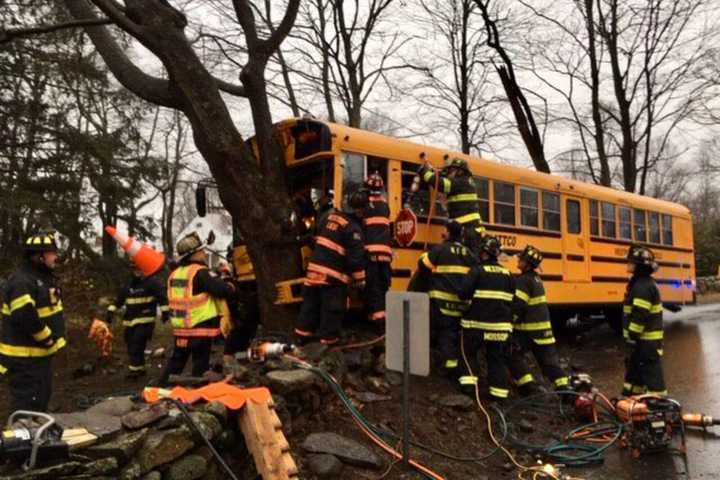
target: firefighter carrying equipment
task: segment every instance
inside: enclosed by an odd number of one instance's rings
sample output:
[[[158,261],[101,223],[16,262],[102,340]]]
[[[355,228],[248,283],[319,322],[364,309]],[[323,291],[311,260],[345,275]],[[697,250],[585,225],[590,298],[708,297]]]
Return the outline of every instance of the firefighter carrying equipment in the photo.
[[[530,268],[515,278],[515,290],[512,308],[514,323],[514,329],[511,350],[511,361],[510,366],[514,381],[521,390],[527,392],[533,388],[535,381],[526,359],[526,353],[532,351],[543,373],[553,384],[556,389],[566,389],[569,385],[569,380],[567,375],[560,366],[559,358],[556,348],[544,286],[540,277],[534,269]],[[524,250],[539,253],[536,249],[530,246]],[[538,255],[531,257],[537,260]]]
[[[475,259],[469,249],[456,240],[459,235],[458,227],[448,226],[449,238],[421,255],[416,273],[407,290],[414,291],[427,291],[430,298],[431,328],[431,338],[437,342],[437,347],[441,354],[444,372],[455,381],[459,365],[459,331],[461,318],[471,302],[460,300],[459,295],[464,278],[470,271]],[[448,225],[458,225],[455,221]]]
[[[107,323],[98,319],[93,319],[89,329],[88,338],[95,342],[103,358],[110,358],[112,354],[112,349],[113,335]]]
[[[470,227],[481,233],[485,229],[481,226],[482,220],[479,209],[480,204],[475,181],[467,168],[467,164],[464,160],[456,159],[465,162],[465,168],[455,167],[459,170],[465,172],[461,175],[457,175],[451,178],[443,173],[438,173],[428,164],[423,165],[418,173],[423,182],[433,187],[437,185],[438,190],[446,196],[446,203],[449,219],[456,221],[466,227]]]
[[[319,227],[318,234],[315,239],[315,246],[308,265],[303,287],[303,302],[296,326],[295,331],[301,343],[317,336],[325,343],[332,344],[338,342],[343,319],[347,308],[347,286],[353,281],[361,285],[365,283],[366,275],[365,270],[366,262],[361,221],[354,215],[334,210]]]
[[[158,272],[165,263],[165,255],[156,251],[147,245],[134,238],[118,232],[116,228],[112,226],[106,226],[105,231],[117,241],[138,269],[142,271],[145,276],[151,276]]]
[[[508,376],[509,350],[510,337],[513,331],[511,305],[515,290],[515,282],[509,270],[498,264],[496,258],[473,267],[463,282],[459,297],[466,300],[472,300],[469,310],[463,315],[461,322],[461,341],[468,358],[475,359],[480,348],[484,345],[486,353],[489,394],[493,398],[502,400],[508,398],[510,385]],[[461,390],[473,394],[479,379],[464,366],[464,372],[459,380]]]
[[[222,382],[218,382],[209,384],[203,387],[195,389],[188,389],[181,387],[176,387],[171,389],[167,389],[152,387],[146,387],[143,392],[143,397],[146,402],[150,403],[154,403],[166,398],[171,398],[187,404],[192,404],[202,400],[209,402],[217,401],[223,404],[228,408],[232,410],[238,410],[244,406],[246,402],[250,400],[256,403],[267,403],[271,398],[270,392],[266,387],[248,388],[241,388]]]
[[[628,346],[628,355],[626,359],[626,372],[623,390],[624,395],[648,393],[646,394],[667,395],[662,366],[663,346],[663,309],[659,290],[645,263],[637,267],[627,286],[623,307],[623,334]]]

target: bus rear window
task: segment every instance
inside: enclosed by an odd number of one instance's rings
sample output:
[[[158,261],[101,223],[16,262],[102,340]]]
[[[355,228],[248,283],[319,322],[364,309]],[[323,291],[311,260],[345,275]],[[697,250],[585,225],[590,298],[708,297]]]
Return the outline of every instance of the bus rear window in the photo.
[[[321,152],[330,152],[332,149],[332,139],[330,129],[324,124],[309,120],[299,120],[296,125],[291,131],[295,148],[294,151],[294,159],[299,160]]]

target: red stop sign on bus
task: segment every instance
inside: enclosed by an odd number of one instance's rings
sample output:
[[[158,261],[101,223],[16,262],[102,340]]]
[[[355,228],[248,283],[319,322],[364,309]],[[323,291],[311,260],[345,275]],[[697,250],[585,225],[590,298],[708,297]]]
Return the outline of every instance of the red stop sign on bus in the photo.
[[[413,243],[417,233],[417,217],[410,209],[404,208],[398,214],[395,221],[395,237],[399,245],[405,247]]]

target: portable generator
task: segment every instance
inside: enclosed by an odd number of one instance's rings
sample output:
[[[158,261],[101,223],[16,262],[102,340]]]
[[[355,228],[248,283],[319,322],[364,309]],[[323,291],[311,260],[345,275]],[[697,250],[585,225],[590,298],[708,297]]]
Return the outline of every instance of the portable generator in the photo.
[[[44,413],[19,410],[13,413],[8,420],[7,427],[0,434],[0,460],[7,460],[21,465],[24,470],[34,469],[38,464],[44,465],[69,459],[69,448],[67,443],[62,440],[64,429],[55,422],[54,418]],[[33,421],[40,421],[39,426],[31,426],[11,427],[16,421],[22,419]]]
[[[670,449],[675,438],[679,435],[681,445],[677,448],[685,454],[685,427],[680,403],[673,399],[650,395],[641,395],[618,400],[616,406],[616,413],[619,420],[625,424],[625,433],[621,444],[630,448],[633,456],[637,458],[642,454]]]

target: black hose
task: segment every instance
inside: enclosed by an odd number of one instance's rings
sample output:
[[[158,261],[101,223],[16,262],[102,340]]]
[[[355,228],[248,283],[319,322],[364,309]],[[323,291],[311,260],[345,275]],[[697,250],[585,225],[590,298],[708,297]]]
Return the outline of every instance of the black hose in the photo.
[[[219,464],[225,471],[232,480],[240,480],[234,473],[214,447],[208,438],[204,435],[181,402],[171,398],[165,398],[164,400],[168,401],[177,407],[194,432],[201,437]]]

